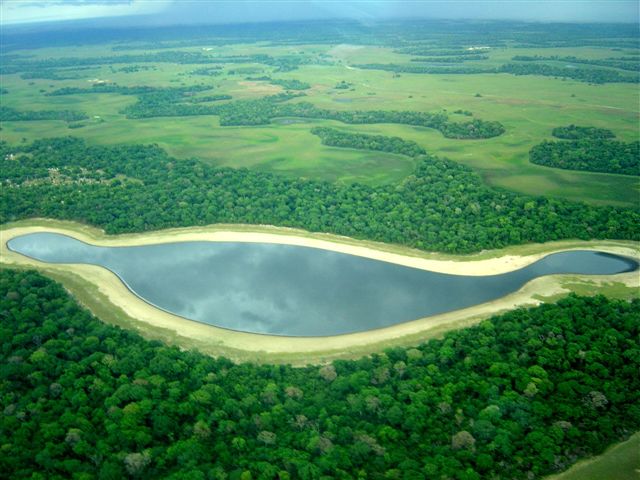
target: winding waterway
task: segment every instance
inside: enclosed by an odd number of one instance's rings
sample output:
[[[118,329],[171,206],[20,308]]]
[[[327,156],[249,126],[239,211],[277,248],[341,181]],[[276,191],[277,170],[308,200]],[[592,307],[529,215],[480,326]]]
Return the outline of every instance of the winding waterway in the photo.
[[[139,297],[159,308],[189,319],[237,331],[292,336],[329,336],[381,328],[494,300],[517,290],[530,280],[545,275],[562,273],[577,274],[615,274],[638,269],[638,264],[634,260],[610,254],[590,251],[571,251],[552,254],[522,269],[500,275],[482,276],[466,276],[437,273],[315,248],[275,244],[234,242],[187,242],[125,247],[106,247],[90,245],[64,235],[52,233],[34,233],[13,238],[7,244],[11,250],[44,262],[70,264],[90,264],[102,266],[115,273]]]

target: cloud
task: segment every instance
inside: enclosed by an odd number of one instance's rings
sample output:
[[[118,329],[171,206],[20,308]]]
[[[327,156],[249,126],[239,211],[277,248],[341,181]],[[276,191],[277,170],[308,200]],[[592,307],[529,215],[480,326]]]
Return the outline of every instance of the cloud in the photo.
[[[180,0],[169,6],[159,20],[168,23],[227,23],[336,18],[349,18],[363,21],[399,18],[488,19],[533,21],[600,22],[638,22],[638,0],[338,0]]]
[[[531,21],[604,22],[638,22],[639,12],[637,0],[445,0],[209,0],[54,0],[45,1],[24,0],[0,0],[0,23],[6,24],[123,16],[138,16],[137,23],[162,24],[206,24],[334,18],[349,18],[363,21],[396,18],[503,19]]]
[[[3,0],[0,4],[0,23],[5,24],[13,24],[97,18],[120,16],[157,14],[161,12],[174,2],[171,0],[59,0],[37,1]]]
[[[96,5],[123,5],[121,4],[129,5],[134,2],[130,0],[110,0],[112,1],[104,0],[51,0],[39,1],[35,0],[31,1],[19,0],[5,0],[3,3],[9,4],[10,6],[17,7],[35,7],[44,8],[63,5],[69,6]]]

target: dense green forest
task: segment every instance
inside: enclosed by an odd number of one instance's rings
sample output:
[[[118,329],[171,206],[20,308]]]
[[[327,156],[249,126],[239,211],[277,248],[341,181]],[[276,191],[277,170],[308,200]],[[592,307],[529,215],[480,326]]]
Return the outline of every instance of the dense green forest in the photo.
[[[276,103],[285,101],[296,96],[291,94],[281,94],[254,100],[243,100],[217,106],[209,105],[194,105],[187,102],[187,97],[177,89],[172,89],[166,92],[159,92],[139,96],[136,103],[125,108],[122,112],[130,119],[150,118],[164,116],[220,115],[220,125],[233,125],[240,124],[235,122],[245,122],[241,125],[256,125],[269,123],[273,107]]]
[[[486,55],[476,55],[472,56],[468,55],[458,55],[454,56],[427,56],[410,59],[413,62],[436,63],[463,63],[467,61],[487,60],[490,57]]]
[[[212,89],[212,87],[203,85],[196,85],[185,87],[154,87],[141,85],[131,86],[122,86],[115,83],[95,83],[91,88],[65,87],[57,89],[45,94],[47,96],[56,96],[103,93],[115,93],[123,95],[132,95],[171,94],[171,100],[174,101],[186,95],[192,95],[196,93]]]
[[[395,52],[397,53],[431,57],[465,57],[471,60],[484,56],[485,49],[471,50],[463,48],[455,48],[445,49],[437,47],[430,47],[419,45],[418,46],[404,47],[396,49]]]
[[[322,127],[311,128],[311,133],[320,137],[323,144],[330,146],[368,150],[382,151],[415,157],[426,154],[426,151],[415,142],[404,140],[398,137],[392,137],[377,135],[356,134],[342,131],[332,128]]]
[[[552,135],[557,138],[571,140],[592,139],[590,140],[599,139],[607,139],[615,137],[614,133],[608,129],[593,127],[589,127],[577,126],[572,124],[567,126],[557,127],[552,130]]]
[[[311,88],[311,84],[295,79],[274,79],[266,75],[256,77],[246,77],[246,81],[263,81],[271,83],[269,84],[280,86],[288,90],[307,90]]]
[[[195,85],[184,87],[121,86],[116,84],[97,84],[89,88],[65,87],[50,92],[45,95],[52,96],[104,93],[115,93],[125,95],[136,95],[138,99],[137,103],[127,108],[122,112],[127,114],[129,118],[145,118],[149,116],[171,116],[216,114],[217,110],[213,107],[195,104],[225,100],[231,100],[231,96],[227,94],[220,94],[197,97],[193,96],[201,92],[211,90],[212,87],[204,85]]]
[[[83,120],[88,118],[88,116],[81,112],[66,110],[42,110],[20,111],[13,108],[2,105],[0,108],[0,121],[26,121],[49,120],[61,120],[69,122]]]
[[[222,67],[220,66],[212,66],[214,67],[209,67],[201,68],[188,72],[192,75],[212,76],[218,76],[222,75]]]
[[[106,56],[50,58],[37,60],[20,57],[5,57],[5,61],[0,66],[0,74],[11,74],[21,72],[39,74],[43,72],[51,72],[61,68],[144,63],[198,64],[259,63],[275,67],[277,71],[291,71],[303,64],[316,63],[316,59],[308,56],[294,55],[275,57],[263,54],[227,56],[217,56],[201,52],[175,51],[161,51],[163,52]]]
[[[640,79],[639,75],[623,74],[615,70],[600,68],[570,68],[563,66],[550,65],[545,63],[536,63],[527,61],[522,63],[509,63],[496,67],[472,66],[454,66],[404,64],[358,64],[353,66],[363,69],[381,70],[399,73],[438,74],[448,75],[455,74],[486,74],[507,73],[515,75],[538,75],[572,79],[593,84],[615,83],[619,82],[626,83],[638,83]]]
[[[232,96],[227,94],[216,94],[214,95],[209,95],[198,97],[191,97],[185,100],[189,103],[198,103],[215,102],[223,100],[228,100],[232,99]]]
[[[339,361],[320,367],[238,364],[142,339],[139,335],[104,324],[79,307],[59,285],[32,271],[21,272],[5,269],[0,274],[1,395],[0,470],[6,478],[73,479],[171,478],[176,479],[426,479],[535,478],[567,467],[580,457],[600,452],[604,446],[640,428],[640,388],[639,303],[572,296],[553,305],[517,310],[414,348],[395,348],[356,361]]]
[[[565,169],[612,173],[631,175],[640,175],[640,142],[623,142],[606,138],[582,138],[578,140],[551,142],[545,141],[533,147],[530,152],[530,162],[545,166]]]
[[[112,66],[110,68],[111,71],[115,72],[132,73],[136,73],[142,71],[147,71],[151,70],[156,71],[158,67],[154,65],[148,66],[150,65],[128,65],[117,69]]]
[[[434,74],[450,75],[455,74],[472,74],[497,73],[497,69],[489,67],[467,66],[451,65],[453,66],[441,65],[428,65],[406,64],[386,64],[373,63],[369,64],[355,64],[354,67],[367,70],[380,70],[398,73]]]
[[[538,61],[553,61],[566,63],[583,64],[608,67],[637,72],[640,70],[640,62],[638,58],[633,59],[624,57],[620,58],[592,59],[579,58],[574,56],[559,56],[555,55],[549,56],[538,56],[540,55],[530,56],[519,55],[513,57],[512,60],[517,61],[533,62]]]
[[[77,67],[79,68],[67,69],[50,69],[48,68],[25,72],[20,75],[20,78],[27,80],[42,79],[59,81],[70,80],[75,80],[89,77],[95,70],[91,67]],[[2,70],[2,65],[0,65],[0,70]]]
[[[465,122],[451,122],[445,112],[434,113],[410,111],[390,111],[382,110],[360,111],[356,110],[348,111],[322,109],[308,102],[290,103],[285,102],[305,94],[282,93],[253,100],[239,100],[211,106],[189,105],[179,102],[184,101],[184,94],[178,89],[166,89],[166,91],[140,95],[138,102],[125,108],[123,112],[130,118],[136,119],[163,116],[220,115],[220,125],[225,126],[243,126],[268,124],[275,117],[294,117],[336,120],[350,124],[396,123],[433,128],[440,131],[445,137],[460,139],[489,138],[501,135],[505,130],[500,122],[476,119]]]
[[[95,29],[86,28],[78,30],[25,32],[11,35],[8,31],[0,32],[6,58],[19,49],[49,47],[54,43],[60,46],[83,44],[88,45],[116,40],[118,44],[112,47],[113,52],[170,50],[178,48],[264,42],[285,45],[333,44],[378,45],[396,49],[404,53],[438,55],[435,51],[445,51],[445,55],[462,54],[466,52],[483,53],[482,50],[467,50],[468,46],[479,45],[497,47],[512,45],[518,48],[582,47],[594,46],[599,47],[637,49],[638,28],[634,23],[622,24],[596,23],[585,24],[496,21],[471,22],[462,20],[443,21],[423,19],[401,19],[368,23],[352,20],[336,20],[320,22],[268,22],[253,25],[249,28],[242,24],[232,25],[169,26],[141,29],[103,28],[98,36]]]
[[[109,233],[138,232],[174,227],[223,223],[264,224],[294,227],[447,252],[468,252],[516,244],[574,238],[588,239],[595,238],[640,239],[640,212],[635,209],[593,206],[539,197],[530,197],[490,188],[470,169],[454,162],[428,155],[422,156],[414,173],[398,184],[371,187],[361,184],[340,184],[302,179],[293,179],[245,169],[215,168],[194,160],[175,160],[157,146],[87,146],[81,139],[59,138],[36,141],[30,145],[11,145],[0,143],[0,159],[4,181],[0,203],[0,223],[29,217],[43,217],[74,220],[102,227]]]
[[[615,70],[599,68],[572,68],[564,66],[558,66],[541,63],[525,62],[523,63],[512,63],[506,64],[499,68],[499,72],[517,75],[538,75],[573,79],[584,82],[595,84],[614,83],[618,82],[627,83],[638,83],[640,80],[640,75],[623,74]]]
[[[309,83],[294,79],[274,79],[267,77],[266,80],[273,85],[277,85],[289,90],[306,90],[312,87]]]

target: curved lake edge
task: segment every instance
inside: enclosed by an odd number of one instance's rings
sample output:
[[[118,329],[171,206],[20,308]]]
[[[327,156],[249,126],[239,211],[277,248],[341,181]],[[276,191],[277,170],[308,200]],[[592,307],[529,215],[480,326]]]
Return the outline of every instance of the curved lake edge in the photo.
[[[7,248],[30,259],[47,263],[72,265],[77,264],[92,265],[110,270],[139,299],[158,309],[183,318],[234,331],[288,337],[327,337],[370,331],[483,304],[513,293],[532,280],[549,275],[614,275],[638,270],[639,264],[635,260],[599,251],[577,250],[549,254],[528,267],[504,274],[476,276],[437,273],[315,248],[270,243],[195,241],[175,241],[149,245],[106,247],[85,242],[68,235],[48,231],[17,236],[7,241]],[[337,288],[339,292],[359,291],[359,301],[347,294],[348,300],[331,288]],[[318,291],[329,292],[331,299],[318,299]],[[282,282],[275,291],[258,284],[269,285]],[[286,302],[280,301],[282,289],[288,292]],[[328,269],[319,265],[326,262],[332,266]],[[252,300],[258,298],[259,308]],[[175,276],[182,278],[175,284]],[[223,252],[234,252],[230,257]]]
[[[584,250],[601,251],[626,257],[640,261],[640,242],[620,240],[567,240],[535,244],[520,245],[468,254],[457,255],[423,251],[409,247],[322,233],[309,232],[297,229],[264,225],[249,225],[219,224],[208,226],[178,228],[137,233],[110,235],[95,227],[75,222],[44,219],[34,219],[0,225],[0,238],[3,249],[10,238],[30,233],[43,232],[59,233],[91,245],[111,247],[124,246],[134,246],[197,241],[270,243],[317,248],[440,273],[481,276],[505,273],[522,268],[550,254],[572,250]]]
[[[584,281],[595,286],[615,282],[633,289],[640,287],[637,271],[614,275],[591,276],[583,275],[553,275],[535,279],[516,292],[488,303],[366,332],[327,337],[285,337],[233,331],[200,323],[159,310],[132,293],[117,276],[102,267],[87,265],[55,265],[35,261],[8,250],[5,243],[15,236],[38,232],[56,232],[91,244],[109,246],[125,246],[197,240],[230,241],[257,241],[322,248],[409,266],[422,262],[426,266],[439,265],[443,273],[469,273],[468,266],[477,275],[487,275],[521,268],[551,253],[569,250],[596,250],[640,260],[640,243],[629,241],[567,241],[536,245],[529,245],[465,256],[457,256],[423,253],[401,247],[389,246],[387,251],[372,249],[374,243],[289,229],[264,226],[220,225],[167,230],[138,234],[110,236],[95,228],[77,223],[37,219],[0,226],[0,261],[6,266],[35,268],[63,283],[80,302],[103,320],[140,331],[144,335],[188,348],[192,347],[213,355],[224,355],[236,360],[279,361],[297,364],[320,363],[336,358],[360,356],[397,345],[412,345],[441,334],[448,330],[472,325],[494,314],[522,306],[530,306],[540,303],[540,298],[566,295],[570,290],[563,285],[568,281]],[[399,251],[422,254],[420,257],[401,255]],[[513,255],[525,251],[529,255]]]

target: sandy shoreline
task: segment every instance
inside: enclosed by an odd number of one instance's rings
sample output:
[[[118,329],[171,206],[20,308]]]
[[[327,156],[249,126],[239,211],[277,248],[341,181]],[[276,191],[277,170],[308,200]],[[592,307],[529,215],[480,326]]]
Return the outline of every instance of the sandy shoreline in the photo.
[[[606,241],[596,242],[560,242],[538,246],[538,252],[528,255],[499,255],[499,251],[483,254],[495,256],[483,259],[481,255],[459,257],[429,254],[400,248],[404,254],[372,248],[371,242],[361,242],[346,238],[270,227],[219,226],[178,229],[131,235],[108,236],[99,230],[76,223],[32,220],[3,226],[0,232],[0,262],[6,266],[32,267],[47,273],[78,276],[95,290],[95,294],[85,298],[84,304],[92,310],[93,297],[100,297],[124,312],[140,330],[149,331],[148,327],[174,332],[177,344],[184,340],[191,346],[196,345],[205,351],[234,352],[241,360],[243,351],[292,358],[301,353],[309,363],[325,361],[345,351],[362,351],[405,338],[418,340],[448,329],[469,325],[493,314],[524,305],[531,305],[539,303],[535,296],[551,296],[567,292],[561,282],[568,277],[559,275],[542,277],[530,282],[518,291],[495,301],[468,308],[371,331],[330,337],[307,338],[270,336],[232,331],[188,320],[154,308],[129,291],[116,275],[101,267],[86,265],[47,264],[26,257],[9,250],[5,243],[16,236],[37,232],[52,232],[61,233],[95,245],[117,246],[190,241],[251,242],[277,243],[324,249],[444,273],[471,275],[492,275],[521,268],[555,251],[578,249],[599,250],[626,256],[640,260],[639,242]],[[640,288],[640,281],[637,271],[623,274],[595,276],[567,276],[574,280],[579,277],[595,283],[618,282],[633,288]]]
[[[345,237],[327,236],[332,237],[329,241],[318,237],[326,235],[300,236],[297,230],[272,227],[260,227],[274,232],[221,230],[221,226],[203,227],[191,227],[134,234],[109,236],[97,229],[68,222],[72,228],[45,225],[17,227],[0,230],[0,239],[4,248],[7,241],[14,237],[36,232],[52,232],[64,234],[85,242],[103,246],[129,246],[173,242],[203,241],[228,242],[273,243],[323,249],[435,272],[463,275],[479,276],[500,274],[522,268],[554,252],[580,249],[585,250],[599,250],[640,259],[640,248],[632,242],[579,242],[581,246],[571,247],[566,246],[530,255],[504,255],[491,258],[477,259],[477,255],[463,256],[448,256],[456,259],[449,260],[430,258],[428,253],[406,248],[404,254],[381,250],[363,245],[371,242],[360,242]]]

